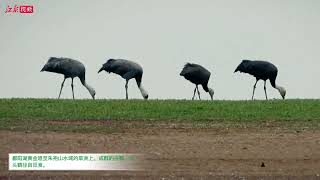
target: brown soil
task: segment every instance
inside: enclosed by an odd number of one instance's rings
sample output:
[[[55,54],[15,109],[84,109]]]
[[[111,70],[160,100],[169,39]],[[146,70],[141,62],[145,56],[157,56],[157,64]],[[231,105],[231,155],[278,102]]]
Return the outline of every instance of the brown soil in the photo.
[[[83,134],[77,133],[35,132],[22,132],[0,131],[0,179],[214,179],[274,179],[320,179],[320,131],[297,131],[272,128],[235,128],[231,129],[207,128],[177,128],[169,124],[149,127],[151,128],[128,127],[121,132],[107,134],[87,133]],[[92,171],[88,172],[78,171],[69,172],[65,171],[29,172],[8,171],[8,153],[21,152],[39,153],[43,152],[72,153],[135,153],[144,154],[145,164],[145,171]],[[262,163],[266,166],[261,167]],[[113,122],[112,126],[116,126]]]

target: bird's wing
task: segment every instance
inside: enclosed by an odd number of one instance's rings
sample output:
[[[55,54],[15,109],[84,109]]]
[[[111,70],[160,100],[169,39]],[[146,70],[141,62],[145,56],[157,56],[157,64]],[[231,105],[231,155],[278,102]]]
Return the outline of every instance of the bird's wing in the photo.
[[[123,77],[123,78],[128,80],[129,79],[134,78],[136,75],[136,71],[131,70],[133,71],[129,71],[121,76]]]
[[[69,62],[65,60],[57,59],[53,59],[55,60],[48,61],[48,63],[47,63],[50,70],[50,71],[59,73],[63,73],[69,65]]]

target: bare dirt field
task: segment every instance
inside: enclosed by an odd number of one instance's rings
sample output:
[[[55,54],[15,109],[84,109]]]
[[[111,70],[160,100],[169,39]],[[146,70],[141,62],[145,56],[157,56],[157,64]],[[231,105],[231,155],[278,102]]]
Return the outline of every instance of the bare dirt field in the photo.
[[[0,179],[275,179],[320,179],[320,130],[306,130],[300,131],[281,129],[272,127],[246,128],[199,128],[183,127],[170,123],[164,123],[148,128],[139,128],[139,125],[124,121],[115,123],[111,121],[105,125],[112,126],[121,126],[120,130],[108,134],[96,133],[74,133],[52,132],[22,132],[0,131]],[[144,171],[77,171],[69,172],[65,171],[27,172],[8,171],[8,153],[23,152],[38,153],[42,152],[73,153],[135,153],[144,154],[146,167]],[[266,166],[261,167],[262,163]],[[67,123],[62,121],[59,123]]]

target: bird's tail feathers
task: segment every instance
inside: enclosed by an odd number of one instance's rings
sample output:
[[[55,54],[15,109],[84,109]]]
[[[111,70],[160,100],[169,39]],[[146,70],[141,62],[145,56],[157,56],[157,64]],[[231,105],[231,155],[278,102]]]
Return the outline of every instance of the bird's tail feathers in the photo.
[[[186,63],[183,68],[181,72],[180,71],[180,76],[184,76],[186,73],[189,66],[190,68],[191,64],[190,63]]]
[[[239,72],[237,71],[244,72],[243,67],[242,63],[241,65],[240,63],[234,71],[234,73]]]
[[[48,65],[46,63],[41,70],[40,72],[47,71],[48,69]]]
[[[104,70],[104,66],[103,68],[102,66],[98,72],[99,73]]]
[[[98,72],[98,73],[104,70],[108,72],[110,72],[112,68],[112,64],[117,60],[111,59],[110,59],[105,63],[103,65]]]

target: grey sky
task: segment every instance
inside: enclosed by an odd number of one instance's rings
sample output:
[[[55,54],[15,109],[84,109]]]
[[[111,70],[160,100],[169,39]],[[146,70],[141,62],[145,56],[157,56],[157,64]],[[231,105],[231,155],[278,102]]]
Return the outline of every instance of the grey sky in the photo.
[[[18,97],[57,98],[60,86],[63,79],[62,75],[40,71],[50,56],[74,58],[84,63],[87,70],[86,76],[88,84],[94,87],[97,93],[96,98],[125,98],[124,80],[115,74],[97,73],[102,64],[109,58],[121,58],[133,60],[141,64],[144,69],[143,85],[148,90],[150,99],[158,98],[163,99],[191,99],[194,85],[178,75],[186,62],[199,63],[208,69],[212,74],[209,84],[215,91],[214,99],[250,99],[254,82],[254,78],[246,74],[234,74],[233,71],[242,59],[250,59],[269,60],[279,68],[277,83],[287,89],[287,98],[320,98],[319,70],[320,64],[320,0],[314,0],[134,0],[101,0],[89,1],[85,0],[53,1],[46,0],[28,1],[28,4],[34,5],[35,13],[31,15],[13,14],[4,13],[7,5],[25,5],[22,1],[12,1],[0,0],[0,32],[1,36],[0,45],[0,73],[1,87],[0,98]],[[90,98],[90,95],[77,78],[75,82],[75,98]],[[129,98],[142,98],[134,80],[129,82]],[[72,98],[70,80],[67,80],[61,98]],[[258,84],[255,97],[259,99],[264,99],[263,84],[261,80]],[[267,90],[270,98],[281,98],[278,92],[268,83]],[[211,97],[200,88],[202,96],[205,100]]]

